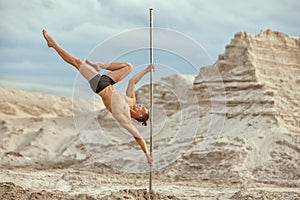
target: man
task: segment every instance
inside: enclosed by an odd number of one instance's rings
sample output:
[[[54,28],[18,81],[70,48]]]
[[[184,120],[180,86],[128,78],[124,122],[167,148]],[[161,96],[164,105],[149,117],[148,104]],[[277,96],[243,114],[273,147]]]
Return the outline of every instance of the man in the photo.
[[[62,59],[76,68],[84,78],[88,80],[93,91],[99,95],[100,95],[106,108],[111,112],[113,116],[119,123],[123,127],[133,136],[145,154],[146,157],[149,164],[152,165],[153,159],[150,155],[147,149],[146,142],[132,123],[131,118],[133,118],[145,125],[149,117],[149,111],[142,105],[136,105],[135,91],[137,82],[141,80],[142,77],[153,69],[154,69],[154,65],[150,64],[147,68],[132,77],[129,81],[125,95],[114,89],[113,84],[117,83],[127,76],[131,72],[133,68],[131,64],[122,62],[104,63],[93,62],[89,61],[83,62],[80,59],[76,58],[59,46],[49,33],[45,30],[43,30],[43,34],[48,46],[56,51]],[[110,70],[110,72],[101,76],[98,72],[102,69]]]

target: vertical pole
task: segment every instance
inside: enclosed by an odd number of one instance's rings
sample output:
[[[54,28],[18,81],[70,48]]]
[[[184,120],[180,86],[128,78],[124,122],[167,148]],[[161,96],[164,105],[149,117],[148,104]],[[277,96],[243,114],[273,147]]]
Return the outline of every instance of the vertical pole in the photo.
[[[153,122],[153,68],[150,73],[150,154],[152,157],[152,148],[153,150],[152,144],[152,140]],[[153,15],[153,9],[151,8],[149,9],[150,13],[149,12],[150,16],[150,63],[153,64]],[[152,168],[150,165],[149,183],[149,192],[152,192]]]

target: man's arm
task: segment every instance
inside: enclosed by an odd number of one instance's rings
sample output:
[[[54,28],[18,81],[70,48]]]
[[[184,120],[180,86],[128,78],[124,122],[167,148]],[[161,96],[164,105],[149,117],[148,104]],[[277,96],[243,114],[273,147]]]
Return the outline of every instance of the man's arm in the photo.
[[[153,159],[150,155],[148,151],[146,143],[142,136],[139,134],[137,130],[132,123],[120,123],[120,125],[130,132],[133,137],[134,137],[136,141],[139,145],[142,150],[145,154],[146,157],[149,164],[152,165]]]
[[[135,97],[136,84],[141,80],[144,75],[151,71],[151,69],[154,69],[154,64],[151,64],[147,66],[148,67],[144,69],[144,70],[139,73],[135,75],[129,80],[128,85],[126,92],[126,96],[131,97],[131,98]]]

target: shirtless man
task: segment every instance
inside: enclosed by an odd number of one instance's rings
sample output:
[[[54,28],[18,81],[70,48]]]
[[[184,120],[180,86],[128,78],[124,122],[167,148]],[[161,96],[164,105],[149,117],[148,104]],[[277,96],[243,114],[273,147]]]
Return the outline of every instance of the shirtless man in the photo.
[[[133,136],[143,151],[149,164],[152,165],[153,159],[150,155],[147,149],[146,142],[132,123],[131,118],[133,118],[145,125],[149,117],[149,111],[142,105],[136,105],[136,100],[135,96],[136,84],[142,77],[153,69],[154,69],[154,65],[150,64],[146,69],[135,75],[129,80],[127,90],[125,95],[114,89],[113,84],[117,83],[127,76],[131,72],[133,68],[131,64],[122,62],[104,63],[93,62],[89,61],[83,62],[79,59],[74,57],[64,49],[60,47],[47,31],[43,30],[43,35],[47,42],[48,47],[53,48],[63,60],[75,67],[81,74],[84,78],[88,80],[93,91],[99,95],[100,95],[106,108],[111,112],[113,116],[119,123],[123,127]],[[110,72],[101,76],[98,72],[102,69],[110,70]]]

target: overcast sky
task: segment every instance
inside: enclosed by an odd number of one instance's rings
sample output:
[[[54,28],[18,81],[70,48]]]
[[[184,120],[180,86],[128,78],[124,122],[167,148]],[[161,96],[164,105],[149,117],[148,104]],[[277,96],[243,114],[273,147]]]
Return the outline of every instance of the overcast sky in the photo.
[[[110,0],[0,0],[0,50],[1,54],[0,63],[0,87],[16,88],[68,96],[72,95],[74,82],[77,76],[76,70],[66,64],[55,54],[53,50],[48,48],[41,33],[43,28],[47,29],[62,46],[77,57],[83,59],[88,57],[96,46],[115,39],[119,35],[125,35],[131,31],[149,26],[149,7],[154,8],[154,23],[155,27],[165,28],[176,31],[181,35],[185,36],[204,48],[211,60],[215,62],[220,54],[224,53],[225,45],[229,43],[236,32],[246,31],[252,34],[258,33],[262,30],[270,29],[298,37],[300,33],[300,0],[254,0],[250,1],[228,0]],[[141,65],[148,62],[148,58],[143,56],[143,49],[135,54],[130,56],[115,55],[118,60],[129,61],[137,65]],[[182,64],[182,60],[177,60],[169,57],[170,67],[174,66],[179,73],[197,73],[198,69],[193,72],[187,68],[182,68],[178,70],[174,63]],[[178,46],[183,45],[184,41],[178,40],[170,36],[169,42]],[[116,44],[105,47],[111,52],[115,52]],[[135,42],[135,40],[128,40],[124,38],[119,44]],[[174,32],[164,32],[169,35]],[[105,50],[100,46],[100,52]],[[187,53],[194,54],[193,50]],[[169,65],[164,60],[164,65]]]

